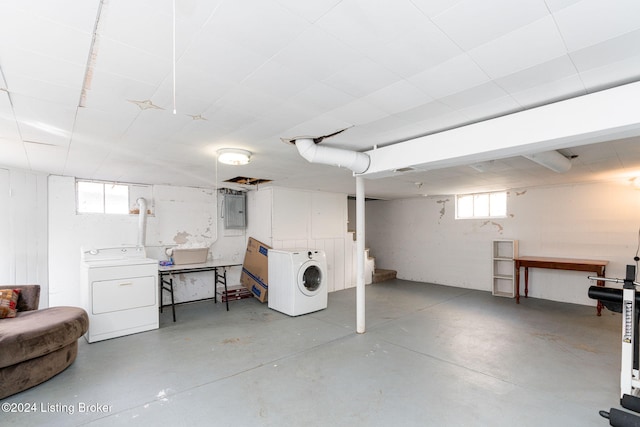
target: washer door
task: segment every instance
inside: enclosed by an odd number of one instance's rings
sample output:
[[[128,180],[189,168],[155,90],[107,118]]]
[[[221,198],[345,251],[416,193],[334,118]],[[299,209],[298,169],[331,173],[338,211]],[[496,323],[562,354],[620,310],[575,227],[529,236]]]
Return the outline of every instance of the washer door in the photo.
[[[319,263],[314,260],[311,260],[303,263],[298,272],[298,277],[297,284],[300,291],[307,296],[313,296],[319,293],[323,286],[324,274],[320,267]]]

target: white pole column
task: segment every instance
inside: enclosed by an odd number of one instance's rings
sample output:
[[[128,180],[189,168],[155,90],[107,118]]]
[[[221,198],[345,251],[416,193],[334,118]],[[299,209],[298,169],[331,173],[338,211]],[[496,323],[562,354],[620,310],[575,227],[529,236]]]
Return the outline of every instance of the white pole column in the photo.
[[[364,179],[357,175],[356,178],[356,250],[357,254],[356,297],[356,315],[357,319],[356,326],[356,331],[361,334],[365,332],[365,249],[365,202]]]

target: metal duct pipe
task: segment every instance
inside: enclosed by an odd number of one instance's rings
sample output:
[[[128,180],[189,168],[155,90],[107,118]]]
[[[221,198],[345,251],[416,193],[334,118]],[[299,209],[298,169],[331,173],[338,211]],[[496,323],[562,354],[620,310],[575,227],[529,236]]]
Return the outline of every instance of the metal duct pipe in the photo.
[[[557,151],[545,151],[547,152],[536,153],[528,155],[523,156],[555,172],[560,173],[564,173],[568,171],[571,167],[571,161],[566,157]]]
[[[302,138],[290,142],[294,142],[301,156],[311,163],[319,163],[348,168],[356,174],[363,174],[370,167],[370,158],[368,154],[325,146],[319,146],[310,138]],[[365,286],[364,267],[365,245],[364,241],[365,229],[365,217],[364,213],[365,203],[364,179],[360,176],[356,176],[356,253],[356,285],[357,289],[356,302],[356,324],[357,333],[365,333]]]
[[[311,138],[302,138],[295,140],[295,144],[301,156],[311,163],[318,163],[332,165],[340,167],[345,167],[351,170],[355,173],[364,173],[369,167],[370,163],[370,159],[368,155],[364,153],[336,148],[317,145]]]
[[[138,237],[137,246],[144,246],[146,239],[146,220],[147,206],[146,201],[143,197],[139,197],[136,201],[139,207]]]

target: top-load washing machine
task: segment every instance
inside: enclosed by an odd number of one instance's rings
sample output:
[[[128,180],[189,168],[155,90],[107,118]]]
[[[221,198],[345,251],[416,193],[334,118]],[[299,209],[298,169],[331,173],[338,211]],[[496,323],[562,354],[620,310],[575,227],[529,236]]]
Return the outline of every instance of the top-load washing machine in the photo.
[[[291,316],[298,316],[327,308],[328,287],[327,282],[327,265],[325,252],[319,250],[305,249],[269,249],[268,254],[268,307]]]

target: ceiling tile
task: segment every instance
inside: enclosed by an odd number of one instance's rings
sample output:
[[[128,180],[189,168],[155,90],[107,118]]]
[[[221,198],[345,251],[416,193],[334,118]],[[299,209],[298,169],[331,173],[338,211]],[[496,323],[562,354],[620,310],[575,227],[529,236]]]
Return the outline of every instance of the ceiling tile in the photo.
[[[309,120],[319,115],[316,110],[309,108],[304,104],[289,100],[282,104],[262,114],[262,122],[268,130],[274,127],[280,129],[287,129],[295,124]],[[263,136],[269,135],[268,133]]]
[[[0,153],[1,151],[0,165],[18,168],[28,170],[29,166],[23,142],[21,140],[15,120],[13,110],[7,92],[0,90]]]
[[[576,73],[563,78],[556,79],[519,90],[515,88],[509,91],[512,98],[520,105],[525,108],[530,108],[586,94],[585,86],[581,78]]]
[[[458,111],[454,111],[450,110],[444,110],[433,116],[426,116],[422,119],[413,121],[411,124],[397,130],[397,132],[400,132],[405,136],[400,139],[405,140],[438,132],[456,127],[461,123],[468,123],[469,119],[464,115]],[[401,119],[405,117],[405,113],[398,115]]]
[[[311,25],[304,19],[288,10],[273,0],[252,1],[249,7],[243,2],[228,1],[222,2],[203,28],[198,37],[210,37],[214,40],[221,39],[233,42],[260,55],[266,60],[274,55]]]
[[[39,171],[45,171],[56,174],[62,174],[63,172],[67,157],[67,147],[30,143],[25,143],[25,149],[29,160],[29,164],[32,170]]]
[[[19,139],[19,135],[14,116],[13,108],[10,101],[9,94],[1,89],[0,91],[0,138],[11,139]]]
[[[545,0],[545,2],[549,8],[549,10],[553,13],[570,6],[584,0]]]
[[[412,3],[427,16],[431,18],[435,17],[441,13],[461,2],[463,0],[412,0]]]
[[[362,100],[356,100],[328,112],[327,115],[352,124],[356,126],[379,120],[388,116],[388,114]]]
[[[27,86],[27,82],[22,82],[23,77],[60,87],[66,87],[68,91],[75,92],[76,101],[74,102],[75,106],[80,97],[80,93],[84,78],[84,65],[75,64],[50,56],[46,56],[2,45],[0,41],[0,56],[2,59],[1,67],[9,90],[11,93],[14,82],[23,88]],[[73,93],[67,96],[74,98]]]
[[[462,54],[425,71],[410,77],[408,80],[429,95],[435,99],[441,98],[470,88],[489,81],[489,79],[485,72],[466,54]]]
[[[479,105],[489,101],[501,98],[505,96],[506,92],[493,82],[488,82],[439,99],[439,101],[457,110]]]
[[[2,150],[2,155],[0,167],[11,167],[29,171],[30,167],[24,146],[24,144],[20,141],[13,138],[5,138],[0,133],[0,150]]]
[[[87,33],[93,32],[95,21],[100,0],[57,0],[53,2],[49,0],[28,0],[30,1],[12,2],[3,2],[3,13],[7,10],[6,8],[14,7],[28,13],[31,17],[35,15],[78,30]]]
[[[324,83],[349,94],[358,97],[367,95],[402,79],[397,75],[367,58],[365,58],[357,62],[346,66],[335,74],[325,79]]]
[[[346,104],[355,99],[355,97],[321,82],[316,82],[292,97],[288,101],[297,104],[302,108],[307,109],[314,112],[318,115]]]
[[[321,80],[338,72],[344,67],[363,59],[364,55],[349,47],[326,32],[313,26],[293,40],[272,58],[276,61],[285,66],[303,73],[314,79]]]
[[[582,80],[588,92],[593,92],[621,85],[638,81],[640,78],[640,56],[635,56],[615,63],[603,65],[603,66],[585,71],[580,74]]]
[[[21,10],[4,4],[0,17],[0,53],[4,53],[4,49],[15,44],[14,40],[20,39],[20,50],[44,56],[48,56],[63,61],[79,65],[86,65],[92,34],[88,32],[84,32],[72,27],[52,21],[34,14],[27,10]],[[48,35],[43,38],[42,34]],[[95,21],[95,16],[91,19]]]
[[[11,89],[11,93],[22,95],[28,97],[41,99],[53,103],[69,106],[77,106],[79,102],[80,96],[77,87],[64,86],[34,78],[23,74],[20,79],[12,79]]]
[[[463,49],[468,50],[483,44],[535,21],[545,16],[549,13],[543,1],[537,0],[487,0],[479,2],[475,0],[463,0],[433,18],[435,24]]]
[[[158,146],[165,144],[180,142],[179,138],[172,137],[194,121],[191,118],[183,114],[174,114],[170,111],[166,110],[165,111],[148,109],[140,112],[132,122],[121,139],[123,141],[130,141],[135,144]]]
[[[498,98],[488,99],[487,101],[459,110],[460,113],[465,115],[472,121],[486,120],[491,118],[513,113],[522,110],[521,106],[510,96],[506,95]]]
[[[172,14],[172,5],[170,1],[158,2],[151,2],[144,0],[139,0],[129,4],[125,2],[105,2],[102,8],[99,45],[107,39],[143,52],[147,55],[151,55],[166,59],[171,59],[172,55],[173,25]],[[183,41],[192,39],[189,34],[179,37],[176,31],[176,46],[179,40]]]
[[[375,45],[382,41],[405,40],[407,31],[411,32],[422,25],[432,25],[423,15],[417,12],[415,7],[409,0],[397,0],[393,2],[371,2],[364,0],[343,0],[316,23],[326,31],[353,48],[360,49]]]
[[[235,148],[242,148],[253,152],[257,147],[265,144],[265,140],[271,143],[283,143],[280,138],[287,137],[286,132],[290,126],[284,125],[265,120],[259,120],[250,125],[242,127],[230,133],[224,135],[224,137],[216,140],[215,142],[224,144],[226,146],[232,146]]]
[[[462,54],[462,50],[448,37],[430,21],[426,21],[412,28],[406,28],[402,36],[392,40],[388,39],[382,39],[372,44],[361,49],[367,56],[400,76],[409,77]]]
[[[351,127],[344,133],[343,138],[350,148],[359,151],[372,149],[374,145],[387,145],[406,137],[402,131],[398,132],[398,129],[402,129],[410,123],[407,121],[395,116],[387,116],[378,120],[363,125]]]
[[[209,75],[212,80],[227,82],[239,83],[252,73],[258,67],[265,62],[264,56],[256,53],[236,43],[220,38],[215,38],[200,34],[198,38],[191,43],[186,51],[178,60],[176,64],[176,76],[180,79],[181,70],[200,69],[204,76]],[[170,77],[170,68],[166,75]]]
[[[241,111],[245,114],[258,117],[285,102],[285,100],[271,95],[265,92],[260,92],[245,86],[238,86],[233,88],[226,93],[216,102],[216,106],[220,106],[229,107]]]
[[[492,78],[499,78],[567,54],[562,40],[550,15],[536,21],[470,50],[469,54],[484,71]]]
[[[640,29],[639,29],[611,39],[571,52],[570,56],[579,72],[582,72],[608,65],[617,63],[640,56]],[[636,68],[625,68],[621,67],[621,73],[627,72],[632,77],[638,76],[640,70]]]
[[[103,6],[102,14],[101,37],[111,39],[147,52],[161,58],[170,59],[173,55],[173,37],[174,33],[173,22],[174,17],[171,1],[158,2],[154,0],[137,0],[133,2],[106,2]],[[213,0],[209,1],[175,1],[175,37],[176,54],[179,59],[191,42],[197,38],[198,33],[219,6],[222,0]]]
[[[93,178],[96,170],[98,170],[102,164],[109,156],[111,149],[103,146],[92,144],[83,144],[85,145],[72,144],[68,151],[68,155],[63,172],[64,175],[88,179]]]
[[[96,69],[92,74],[91,83],[86,93],[84,105],[87,107],[105,111],[113,111],[118,112],[122,110],[132,110],[128,100],[144,101],[152,99],[157,87],[149,83],[137,81],[130,78]],[[161,104],[162,108],[168,108],[170,105]],[[153,102],[158,106],[161,102]]]
[[[574,64],[568,56],[564,55],[548,61],[540,63],[528,68],[518,71],[495,80],[497,84],[509,93],[522,91],[577,74],[576,68]]]
[[[414,85],[405,80],[401,80],[372,93],[364,97],[363,100],[381,110],[389,114],[393,114],[408,110],[429,103],[434,100],[431,97]]]
[[[58,104],[49,103],[38,99],[25,97],[18,95],[12,95],[12,101],[14,108],[15,114],[23,141],[31,141],[41,143],[57,145],[66,147],[69,143],[75,117],[76,108],[68,108],[62,107]]]
[[[262,91],[277,98],[286,99],[290,98],[299,92],[312,85],[314,81],[311,77],[303,73],[280,64],[274,61],[268,61],[257,69],[243,81],[243,84],[258,91]]]
[[[325,142],[328,146],[365,150],[465,125],[489,117],[556,101],[640,79],[638,1],[621,0],[610,2],[587,0],[400,0],[392,2],[359,0],[320,0],[309,2],[286,0],[185,0],[176,2],[176,115],[172,114],[173,102],[172,14],[170,1],[33,0],[4,2],[0,18],[0,66],[9,92],[0,92],[0,163],[30,168],[8,96],[15,97],[15,113],[26,138],[39,142],[29,149],[38,169],[48,157],[53,162],[45,172],[118,180],[185,185],[216,185],[218,176],[239,172],[215,164],[215,150],[227,146],[242,146],[257,154],[244,173],[277,178],[278,184],[329,191],[352,191],[354,183],[352,172],[326,165],[311,165],[299,156],[295,148],[280,141],[280,137],[326,134],[354,124],[349,130]],[[522,157],[501,160],[502,167],[480,175],[468,167],[418,173],[394,181],[374,180],[367,186],[368,194],[386,194],[391,198],[417,196],[414,179],[439,192],[574,182],[587,177],[589,165],[577,162],[569,175],[553,174]],[[633,145],[618,149],[570,147],[586,160],[593,149],[594,157],[609,160],[596,164],[601,167],[633,167],[635,140]],[[77,108],[98,8],[103,10],[84,108]],[[143,110],[128,100],[151,101],[164,110]],[[60,158],[70,144],[65,162]]]
[[[621,163],[624,168],[629,168],[640,169],[640,144],[638,138],[628,138],[618,141],[612,142],[611,144],[616,151],[617,156],[620,160]],[[634,171],[637,173],[640,171]]]
[[[426,120],[432,119],[452,113],[454,110],[449,106],[438,101],[434,101],[396,114],[395,116],[403,120],[414,123],[415,122],[422,122]]]
[[[597,0],[584,0],[561,10],[554,14],[556,22],[569,51],[573,51],[602,42],[640,28],[640,2],[633,0],[620,0],[612,2]]]
[[[140,112],[132,108],[124,108],[114,111],[107,111],[91,108],[79,108],[77,112],[76,123],[73,129],[73,135],[71,141],[71,146],[87,144],[91,146],[111,146],[124,134],[139,113]]]
[[[302,17],[310,22],[315,22],[343,0],[315,0],[312,2],[301,2],[298,0],[275,0],[280,4],[292,12]]]
[[[105,38],[101,38],[96,53],[96,69],[124,77],[153,85],[159,85],[167,75],[171,75],[173,66],[170,60],[161,58],[146,51],[130,46],[121,43],[117,41]]]

